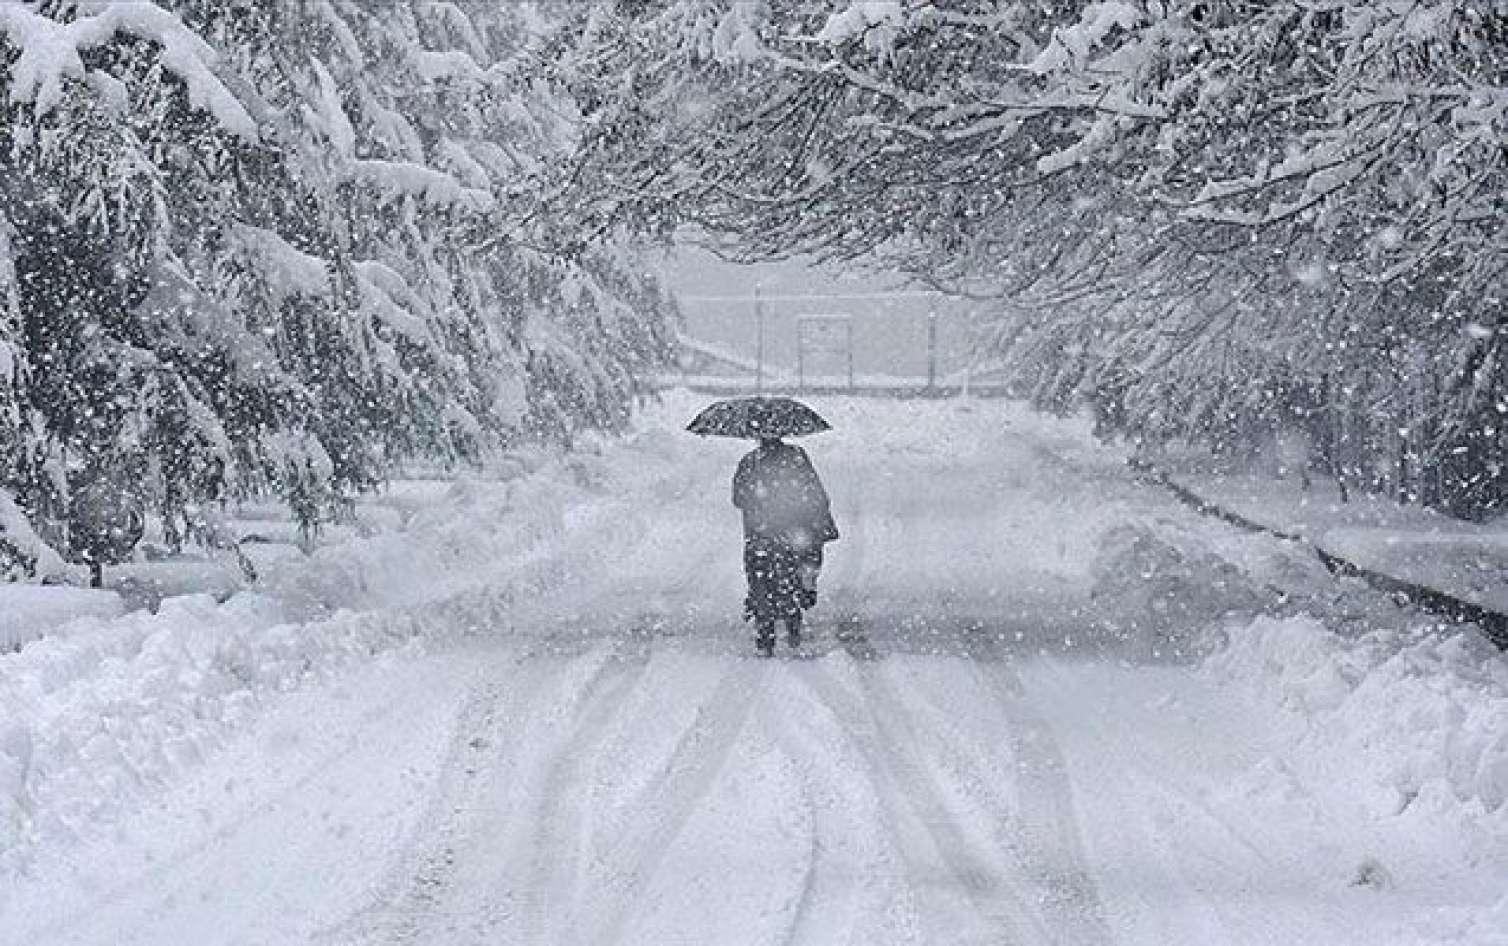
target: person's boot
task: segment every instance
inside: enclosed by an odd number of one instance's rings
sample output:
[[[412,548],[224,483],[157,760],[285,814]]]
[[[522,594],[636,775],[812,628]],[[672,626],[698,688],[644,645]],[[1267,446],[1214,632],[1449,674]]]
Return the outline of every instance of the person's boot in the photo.
[[[757,628],[756,639],[756,649],[760,656],[767,657],[773,656],[776,641],[775,626],[774,621],[765,621],[761,620]]]
[[[802,617],[799,610],[786,618],[788,645],[793,649],[800,647],[802,637]]]

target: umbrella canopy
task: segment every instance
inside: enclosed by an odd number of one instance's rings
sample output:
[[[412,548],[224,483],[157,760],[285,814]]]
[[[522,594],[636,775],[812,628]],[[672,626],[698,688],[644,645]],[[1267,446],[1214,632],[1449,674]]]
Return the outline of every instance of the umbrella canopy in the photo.
[[[830,430],[828,422],[806,405],[787,397],[756,396],[729,399],[716,402],[706,408],[688,425],[687,430],[701,435],[746,438],[801,436]]]

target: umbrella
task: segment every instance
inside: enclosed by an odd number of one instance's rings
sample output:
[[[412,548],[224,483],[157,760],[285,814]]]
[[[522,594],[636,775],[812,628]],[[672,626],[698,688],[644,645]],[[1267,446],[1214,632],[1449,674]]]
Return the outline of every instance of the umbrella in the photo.
[[[757,396],[728,399],[716,402],[706,408],[688,425],[687,430],[702,435],[747,438],[799,436],[830,430],[830,425],[811,408],[791,398]]]

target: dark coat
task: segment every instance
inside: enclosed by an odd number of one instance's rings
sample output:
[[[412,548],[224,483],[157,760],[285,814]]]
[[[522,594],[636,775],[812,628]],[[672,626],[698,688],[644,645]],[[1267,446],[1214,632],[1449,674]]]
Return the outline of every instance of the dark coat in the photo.
[[[831,513],[828,496],[805,451],[801,447],[779,441],[765,442],[742,458],[733,480],[732,501],[742,512],[746,539],[770,540],[797,550],[819,549],[822,544],[839,538]]]

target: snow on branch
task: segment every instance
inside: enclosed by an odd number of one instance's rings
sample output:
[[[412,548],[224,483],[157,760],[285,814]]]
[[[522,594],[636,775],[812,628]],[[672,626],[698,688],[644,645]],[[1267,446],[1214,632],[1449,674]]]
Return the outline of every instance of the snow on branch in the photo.
[[[61,556],[36,533],[24,512],[16,501],[13,493],[0,487],[0,539],[33,561],[30,570],[37,575],[60,575],[66,572],[67,567]]]
[[[814,38],[818,41],[832,45],[841,45],[855,39],[862,39],[866,48],[881,56],[888,55],[901,30],[906,25],[906,16],[898,0],[858,0],[842,11],[831,15]]]
[[[1107,150],[1114,141],[1118,125],[1116,117],[1110,113],[1100,116],[1085,134],[1066,149],[1042,156],[1035,164],[1039,174],[1048,175],[1089,162],[1102,150]]]
[[[454,176],[416,163],[368,159],[355,161],[353,171],[356,179],[390,195],[417,197],[436,207],[457,208],[483,213],[491,212],[497,204],[491,192],[463,186]]]
[[[206,344],[223,352],[242,376],[269,375],[276,370],[277,359],[264,340],[256,334],[246,331],[238,314],[224,301],[204,292],[181,261],[168,258],[159,261],[151,272],[149,283],[151,288],[137,306],[137,312],[146,318],[163,333],[163,338],[191,352]]]
[[[270,293],[279,303],[295,295],[323,298],[329,295],[331,290],[329,266],[324,260],[298,250],[273,231],[240,223],[234,228],[235,238],[245,252],[259,263],[259,273],[266,282]]]
[[[466,186],[482,189],[489,188],[493,175],[488,169],[468,148],[467,143],[447,137],[441,139],[435,147],[436,161],[446,170],[454,173],[463,180]],[[486,153],[495,166],[505,168],[508,162],[507,153],[493,146],[488,146],[484,143],[475,143],[477,151]]]
[[[1076,71],[1083,68],[1093,50],[1102,45],[1116,28],[1129,31],[1142,23],[1142,15],[1133,5],[1122,2],[1090,3],[1083,12],[1078,23],[1055,32],[1052,40],[1028,67],[1032,71],[1042,74],[1068,70]]]
[[[247,142],[259,141],[258,126],[245,107],[213,71],[218,55],[176,16],[149,0],[96,7],[98,12],[67,23],[57,22],[13,1],[0,4],[0,29],[21,54],[12,67],[11,101],[32,104],[39,115],[52,110],[63,100],[65,78],[86,79],[81,52],[110,44],[120,34],[157,43],[164,66],[185,84],[191,105],[208,112],[228,131]]]
[[[447,80],[467,80],[485,83],[491,76],[488,70],[482,68],[473,56],[463,51],[457,50],[436,51],[430,50],[412,50],[409,54],[410,63],[417,74],[427,83],[435,83]]]
[[[0,339],[0,386],[14,386],[17,380],[20,350],[8,340]]]
[[[310,113],[310,118],[317,118],[318,125],[322,126],[331,145],[342,158],[351,159],[355,153],[356,133],[342,104],[336,84],[326,67],[316,59],[312,64],[319,85],[318,114]]]
[[[357,284],[363,301],[373,314],[398,335],[417,346],[427,347],[434,344],[434,336],[422,312],[428,315],[427,308],[416,296],[402,275],[380,261],[365,260],[354,263]]]

